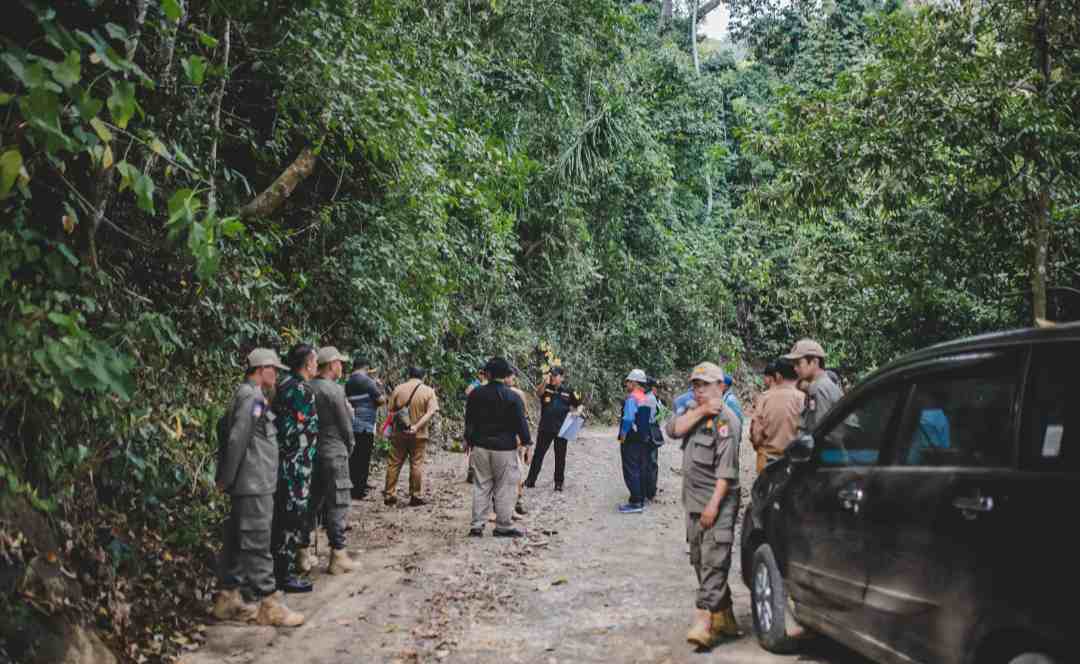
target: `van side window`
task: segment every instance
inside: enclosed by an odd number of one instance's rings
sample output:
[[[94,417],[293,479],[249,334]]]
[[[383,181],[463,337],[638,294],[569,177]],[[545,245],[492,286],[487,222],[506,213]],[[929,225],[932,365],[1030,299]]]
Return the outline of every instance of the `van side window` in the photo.
[[[867,466],[876,464],[881,450],[886,447],[886,439],[899,399],[899,393],[895,388],[862,398],[842,419],[828,430],[816,437],[815,456],[819,465],[829,467]]]
[[[1014,434],[1014,408],[1019,382],[1019,372],[1013,361],[1005,361],[1002,365],[995,362],[992,370],[950,372],[917,379],[899,434],[895,463],[906,466],[955,466],[998,467],[1011,465]]]
[[[1080,394],[1075,384],[1080,366],[1080,342],[1035,348],[1030,379],[1026,401],[1028,405],[1022,440],[1022,462],[1025,468],[1034,470],[1075,472],[1080,471]]]

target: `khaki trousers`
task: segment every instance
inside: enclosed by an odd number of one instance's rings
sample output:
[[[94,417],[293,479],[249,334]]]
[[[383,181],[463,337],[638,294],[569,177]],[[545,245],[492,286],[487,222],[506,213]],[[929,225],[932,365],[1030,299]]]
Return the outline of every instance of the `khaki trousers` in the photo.
[[[483,528],[493,500],[496,514],[496,530],[507,530],[512,528],[512,516],[517,496],[517,491],[521,476],[518,453],[516,450],[499,451],[480,448],[473,448],[470,455],[470,462],[474,472],[472,528]]]
[[[422,486],[422,469],[425,458],[427,439],[422,439],[405,434],[394,434],[391,439],[391,448],[388,463],[384,496],[388,498],[395,495],[399,477],[402,468],[407,458],[409,465],[409,491],[411,497],[420,497]]]
[[[720,518],[714,526],[706,530],[701,527],[698,514],[688,514],[687,527],[687,539],[690,546],[690,561],[697,575],[699,586],[696,596],[696,608],[713,612],[719,612],[731,606],[732,602],[728,579],[731,563],[731,553],[733,541],[733,522],[721,523],[726,519]]]

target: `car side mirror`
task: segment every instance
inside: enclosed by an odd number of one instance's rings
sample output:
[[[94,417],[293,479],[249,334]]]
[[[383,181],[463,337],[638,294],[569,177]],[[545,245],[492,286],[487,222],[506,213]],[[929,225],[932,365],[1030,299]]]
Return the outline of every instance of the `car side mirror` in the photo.
[[[805,434],[798,437],[788,445],[785,451],[785,455],[793,464],[800,464],[808,462],[812,457],[814,446],[814,439],[810,434]]]

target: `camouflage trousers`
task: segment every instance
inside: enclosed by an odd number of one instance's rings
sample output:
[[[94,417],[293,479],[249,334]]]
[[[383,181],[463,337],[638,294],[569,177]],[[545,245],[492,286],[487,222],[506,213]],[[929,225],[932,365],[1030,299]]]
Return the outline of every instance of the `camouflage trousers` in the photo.
[[[315,458],[315,449],[312,445],[293,454],[282,455],[279,466],[278,486],[274,501],[274,512],[271,547],[274,559],[275,576],[282,581],[297,574],[295,554],[298,548],[310,546],[311,540],[312,524],[309,510],[311,497],[312,480]]]

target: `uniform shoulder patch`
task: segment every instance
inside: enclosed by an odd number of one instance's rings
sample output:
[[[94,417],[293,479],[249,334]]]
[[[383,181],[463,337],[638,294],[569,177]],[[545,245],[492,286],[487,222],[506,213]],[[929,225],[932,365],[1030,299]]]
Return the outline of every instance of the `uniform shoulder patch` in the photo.
[[[816,412],[817,406],[817,401],[816,396],[808,395],[806,401],[806,407],[809,412]]]

